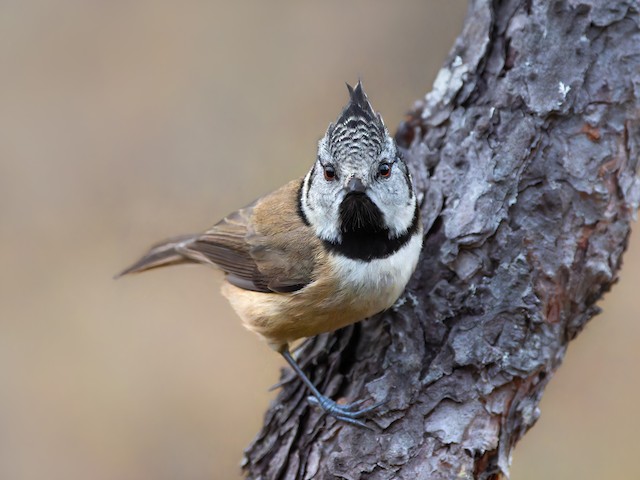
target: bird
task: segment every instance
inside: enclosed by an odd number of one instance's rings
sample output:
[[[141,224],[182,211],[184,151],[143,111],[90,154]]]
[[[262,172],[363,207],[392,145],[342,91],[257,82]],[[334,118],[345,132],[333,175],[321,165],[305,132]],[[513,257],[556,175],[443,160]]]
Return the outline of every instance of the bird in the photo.
[[[325,134],[318,143],[317,157],[306,175],[290,182],[227,216],[204,233],[178,236],[152,246],[145,255],[118,276],[179,264],[193,263],[213,266],[225,273],[221,291],[247,328],[262,337],[272,349],[281,354],[310,392],[309,401],[337,420],[365,427],[364,419],[384,402],[361,409],[362,401],[340,404],[321,393],[296,362],[290,351],[291,342],[335,330],[370,317],[391,307],[402,294],[418,263],[423,241],[423,226],[410,171],[379,113],[374,111],[360,81],[354,87],[347,84],[349,99],[335,122],[330,123]]]

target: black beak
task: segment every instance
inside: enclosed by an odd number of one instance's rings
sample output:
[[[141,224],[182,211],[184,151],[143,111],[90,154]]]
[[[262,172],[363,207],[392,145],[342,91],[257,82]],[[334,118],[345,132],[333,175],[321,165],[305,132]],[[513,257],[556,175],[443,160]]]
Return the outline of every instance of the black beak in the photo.
[[[348,182],[346,187],[349,193],[364,193],[366,189],[365,185],[362,182],[359,178],[355,177],[351,177]]]

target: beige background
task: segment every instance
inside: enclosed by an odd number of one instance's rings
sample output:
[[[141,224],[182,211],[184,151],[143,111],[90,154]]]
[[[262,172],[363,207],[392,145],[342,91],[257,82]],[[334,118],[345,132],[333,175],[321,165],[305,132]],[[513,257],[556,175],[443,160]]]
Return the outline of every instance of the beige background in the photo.
[[[275,395],[266,389],[277,380],[282,361],[255,337],[245,332],[218,292],[220,276],[205,268],[173,268],[113,282],[112,276],[154,242],[171,235],[203,229],[233,209],[303,173],[314,159],[316,142],[347,99],[344,83],[362,77],[371,99],[393,130],[413,101],[427,91],[461,24],[466,2],[408,1],[401,3],[370,1],[281,2],[33,1],[5,1],[0,4],[0,460],[0,479],[150,479],[237,479],[240,454],[257,430],[265,407]],[[605,310],[571,346],[565,365],[553,380],[542,403],[543,417],[514,454],[513,480],[637,478],[639,377],[638,268],[640,261],[640,237],[634,237],[620,282],[602,305]]]

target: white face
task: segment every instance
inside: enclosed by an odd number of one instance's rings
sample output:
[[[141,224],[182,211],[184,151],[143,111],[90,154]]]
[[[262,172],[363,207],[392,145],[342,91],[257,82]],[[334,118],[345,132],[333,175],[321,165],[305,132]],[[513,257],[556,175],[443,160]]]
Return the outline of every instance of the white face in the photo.
[[[387,231],[389,238],[400,237],[408,231],[414,219],[416,202],[410,175],[406,165],[399,155],[394,141],[389,135],[379,115],[374,114],[359,84],[349,103],[335,124],[331,125],[319,143],[317,160],[305,178],[301,198],[302,210],[320,238],[332,243],[341,243],[345,232],[353,232],[359,228],[370,231]]]

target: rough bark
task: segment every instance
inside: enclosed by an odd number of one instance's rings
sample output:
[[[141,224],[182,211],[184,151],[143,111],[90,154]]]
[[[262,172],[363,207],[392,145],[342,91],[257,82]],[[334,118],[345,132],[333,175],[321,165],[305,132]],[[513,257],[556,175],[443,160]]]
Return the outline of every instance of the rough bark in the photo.
[[[640,195],[640,185],[636,173],[640,143],[640,20],[638,2],[631,0],[473,0],[461,34],[430,92],[415,108],[396,135],[413,170],[428,231],[420,265],[405,295],[391,310],[346,329],[308,340],[298,353],[301,363],[322,391],[334,398],[388,400],[372,420],[375,432],[338,423],[307,404],[307,393],[298,380],[288,381],[266,415],[264,428],[245,453],[243,467],[250,478],[440,479],[461,478],[495,479],[508,476],[512,447],[536,421],[542,391],[564,357],[568,343],[598,311],[596,301],[614,284]]]

